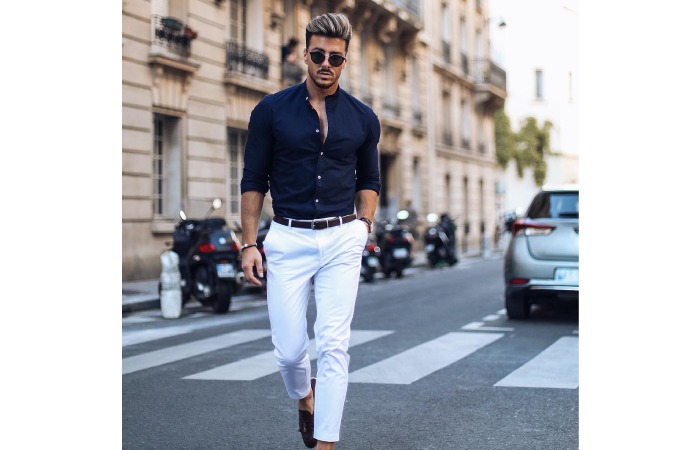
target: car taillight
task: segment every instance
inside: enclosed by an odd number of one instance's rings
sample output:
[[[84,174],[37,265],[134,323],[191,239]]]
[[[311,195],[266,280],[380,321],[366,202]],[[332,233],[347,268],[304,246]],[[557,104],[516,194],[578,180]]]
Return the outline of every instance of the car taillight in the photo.
[[[216,250],[216,248],[213,244],[209,243],[204,243],[198,247],[198,250],[202,253],[207,253],[212,252]]]
[[[233,241],[232,246],[232,250],[237,251],[240,249],[239,243],[237,241]]]
[[[531,236],[542,235],[546,235],[552,232],[555,227],[551,225],[538,222],[528,218],[521,218],[514,222],[512,226],[512,232],[513,236],[522,235]]]
[[[509,280],[509,284],[512,285],[523,285],[528,283],[530,279],[513,278]]]
[[[376,247],[376,245],[372,243],[369,243],[366,245],[366,249],[371,252],[374,252]]]

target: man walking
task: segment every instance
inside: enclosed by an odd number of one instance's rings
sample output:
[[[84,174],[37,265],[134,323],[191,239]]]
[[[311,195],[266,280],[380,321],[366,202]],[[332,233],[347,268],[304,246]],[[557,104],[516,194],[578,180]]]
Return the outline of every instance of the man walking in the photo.
[[[307,448],[332,449],[338,440],[348,380],[350,324],[352,320],[360,275],[361,257],[372,222],[380,189],[378,150],[380,127],[377,116],[371,109],[339,87],[339,78],[346,65],[352,28],[347,17],[337,13],[329,13],[313,18],[306,27],[306,47],[302,54],[308,69],[307,79],[302,83],[266,97],[252,110],[244,159],[244,169],[241,187],[243,269],[247,280],[258,286],[263,273],[261,256],[255,244],[264,196],[270,190],[275,217],[264,243],[267,262],[267,301],[275,353],[288,395],[299,402],[299,430]],[[306,315],[312,281],[315,294],[317,316],[314,328],[318,358],[316,379],[311,377]]]

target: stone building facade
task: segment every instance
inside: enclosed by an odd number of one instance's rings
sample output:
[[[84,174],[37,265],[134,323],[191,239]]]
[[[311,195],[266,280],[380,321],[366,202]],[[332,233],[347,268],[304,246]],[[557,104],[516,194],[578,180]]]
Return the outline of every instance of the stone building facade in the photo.
[[[375,221],[394,217],[397,211],[409,206],[418,214],[418,233],[423,231],[427,212],[448,212],[457,219],[461,249],[481,252],[484,239],[496,226],[495,161],[492,112],[505,98],[505,73],[489,61],[486,1],[460,0],[124,0],[122,11],[122,182],[122,279],[135,280],[157,277],[160,271],[159,254],[164,250],[182,208],[191,217],[204,216],[214,198],[222,198],[224,206],[218,211],[231,226],[240,223],[240,184],[244,148],[250,111],[264,96],[305,79],[306,68],[302,60],[305,24],[314,16],[331,10],[349,15],[354,32],[340,86],[371,106],[380,118],[382,133],[379,145],[383,188]],[[282,61],[282,48],[292,36],[298,38],[297,63]],[[269,197],[264,212],[271,213]]]

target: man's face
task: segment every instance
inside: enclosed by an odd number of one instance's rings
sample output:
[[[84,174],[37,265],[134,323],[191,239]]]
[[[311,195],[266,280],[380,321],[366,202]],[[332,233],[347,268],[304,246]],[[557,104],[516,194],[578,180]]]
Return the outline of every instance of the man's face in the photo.
[[[329,60],[329,56],[336,55],[345,56],[345,41],[341,38],[312,35],[309,40],[308,48],[304,50],[304,60],[308,68],[308,75],[315,85],[322,89],[327,89],[336,84],[347,62],[344,60],[340,66],[334,67]],[[318,63],[314,63],[311,56],[311,52],[320,52],[325,54],[323,61]]]

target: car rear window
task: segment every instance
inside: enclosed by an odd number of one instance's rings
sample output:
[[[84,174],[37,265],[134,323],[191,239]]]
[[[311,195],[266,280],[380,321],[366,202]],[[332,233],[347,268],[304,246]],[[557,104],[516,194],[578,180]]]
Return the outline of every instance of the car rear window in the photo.
[[[579,197],[578,192],[572,192],[554,193],[544,192],[537,195],[529,208],[527,216],[531,218],[579,218]]]

